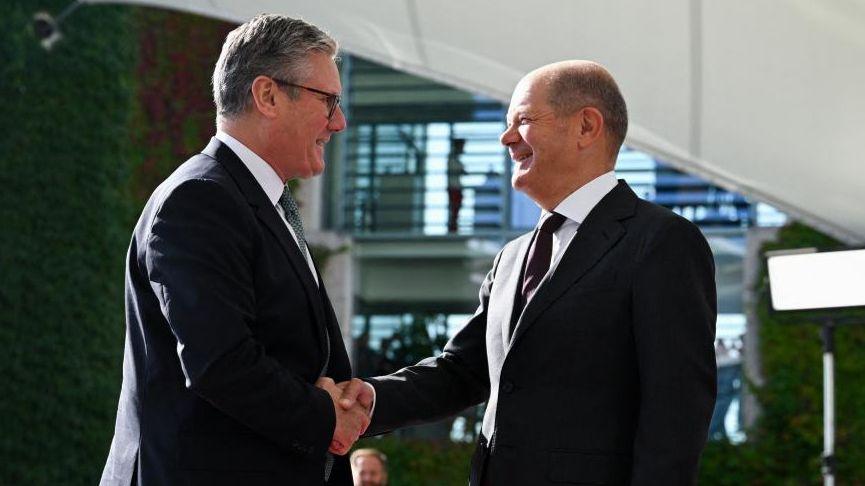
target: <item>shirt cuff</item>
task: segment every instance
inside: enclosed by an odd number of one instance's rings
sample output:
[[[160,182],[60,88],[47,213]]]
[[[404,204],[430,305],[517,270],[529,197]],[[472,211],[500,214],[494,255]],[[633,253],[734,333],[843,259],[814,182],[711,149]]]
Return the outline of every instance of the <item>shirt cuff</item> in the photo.
[[[370,419],[371,421],[372,419],[375,408],[376,402],[376,391],[374,387],[371,383],[364,381],[364,383],[372,389],[373,401],[368,415]]]

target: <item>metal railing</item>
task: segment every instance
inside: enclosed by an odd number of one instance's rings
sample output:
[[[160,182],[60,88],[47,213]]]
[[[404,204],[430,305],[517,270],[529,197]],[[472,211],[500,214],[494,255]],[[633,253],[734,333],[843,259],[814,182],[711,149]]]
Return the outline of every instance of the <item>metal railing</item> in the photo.
[[[356,172],[348,175],[349,183],[345,189],[342,205],[344,228],[355,233],[391,233],[398,232],[433,235],[456,234],[471,234],[487,231],[499,231],[506,227],[507,201],[508,192],[503,174],[484,172],[467,172],[462,174],[459,187],[447,187],[447,173],[443,171],[428,171],[423,173],[392,173],[378,174]]]
[[[490,172],[469,172],[462,175],[459,189],[447,187],[447,174],[443,171],[426,171],[417,173],[384,173],[354,172],[348,174],[341,204],[343,229],[355,234],[400,233],[411,235],[469,235],[481,233],[502,233],[519,232],[532,227],[533,221],[516,221],[510,217],[514,204],[528,207],[527,211],[536,211],[531,202],[513,194],[506,174]],[[705,228],[740,228],[749,226],[754,220],[754,209],[751,203],[741,195],[717,189],[702,182],[683,181],[682,176],[670,182],[659,177],[657,182],[650,184],[636,183],[632,185],[641,197],[671,209]],[[632,173],[621,171],[618,175],[627,180]],[[454,190],[459,190],[458,203],[453,201]]]

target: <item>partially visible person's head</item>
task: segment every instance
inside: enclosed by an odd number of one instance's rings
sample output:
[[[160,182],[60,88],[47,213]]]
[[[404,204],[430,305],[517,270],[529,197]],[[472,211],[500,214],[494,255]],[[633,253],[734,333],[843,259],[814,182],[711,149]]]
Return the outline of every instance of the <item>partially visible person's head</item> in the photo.
[[[466,140],[462,138],[456,138],[451,140],[451,152],[457,154],[463,154]]]
[[[319,174],[324,169],[323,150],[332,133],[345,129],[345,118],[337,102],[342,89],[335,59],[338,48],[336,41],[318,28],[301,20],[278,15],[259,15],[230,32],[225,41],[213,74],[213,90],[218,126],[230,132],[244,132],[245,141],[255,146],[250,148],[261,156],[286,180],[298,177],[308,177]]]
[[[355,450],[350,457],[354,486],[386,486],[388,478],[387,471],[387,459],[385,455],[376,449],[369,448]]]
[[[590,61],[563,61],[538,68],[525,76],[517,85],[513,93],[507,117],[507,128],[499,140],[507,147],[515,165],[512,180],[513,187],[524,192],[546,209],[552,210],[567,195],[598,176],[613,169],[618,152],[624,140],[627,129],[627,109],[623,98],[614,80],[607,70],[598,64]]]

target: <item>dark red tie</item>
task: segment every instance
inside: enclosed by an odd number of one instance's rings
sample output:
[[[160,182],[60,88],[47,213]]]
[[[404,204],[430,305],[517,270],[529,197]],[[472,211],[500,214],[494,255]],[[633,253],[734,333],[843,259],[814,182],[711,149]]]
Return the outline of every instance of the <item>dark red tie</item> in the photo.
[[[552,237],[554,232],[560,228],[567,218],[557,213],[551,213],[543,222],[538,229],[534,240],[529,249],[526,267],[523,280],[522,291],[522,302],[523,308],[533,295],[549,269],[551,263],[552,249]]]

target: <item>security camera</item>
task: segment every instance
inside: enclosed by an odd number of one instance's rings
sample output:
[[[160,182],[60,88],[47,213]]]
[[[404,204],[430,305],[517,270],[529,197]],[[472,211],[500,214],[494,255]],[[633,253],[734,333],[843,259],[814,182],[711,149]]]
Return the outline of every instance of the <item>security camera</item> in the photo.
[[[55,17],[45,11],[40,11],[33,15],[33,29],[35,36],[39,39],[41,44],[44,49],[49,50],[62,38],[62,34],[60,30],[60,25],[66,18],[83,4],[83,0],[74,0],[66,6],[62,12]]]
[[[33,18],[33,27],[34,33],[39,40],[44,49],[50,50],[62,37],[57,21],[47,12],[42,11],[36,13]]]

